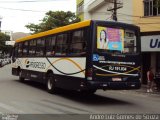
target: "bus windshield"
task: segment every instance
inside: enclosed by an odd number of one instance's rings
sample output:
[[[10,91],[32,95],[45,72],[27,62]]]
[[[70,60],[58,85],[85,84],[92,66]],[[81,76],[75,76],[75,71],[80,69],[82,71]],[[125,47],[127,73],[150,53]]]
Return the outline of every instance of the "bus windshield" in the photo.
[[[130,54],[135,53],[137,52],[136,43],[137,38],[136,37],[135,31],[127,29],[119,28],[114,28],[101,26],[97,26],[97,48],[99,51],[113,53],[126,53]]]

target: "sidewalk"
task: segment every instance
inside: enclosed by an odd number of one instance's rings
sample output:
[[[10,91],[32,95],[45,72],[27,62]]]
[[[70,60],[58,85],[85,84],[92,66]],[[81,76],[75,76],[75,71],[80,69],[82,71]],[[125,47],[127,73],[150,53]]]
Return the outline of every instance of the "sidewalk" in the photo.
[[[154,88],[153,92],[147,92],[147,85],[142,85],[140,89],[135,91],[136,92],[141,93],[154,94],[160,95],[160,91],[159,91],[155,89]]]

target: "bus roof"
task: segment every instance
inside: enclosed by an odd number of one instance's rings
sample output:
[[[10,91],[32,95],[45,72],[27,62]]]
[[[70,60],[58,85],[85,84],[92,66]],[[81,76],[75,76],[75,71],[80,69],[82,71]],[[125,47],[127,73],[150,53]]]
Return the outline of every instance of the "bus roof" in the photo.
[[[43,37],[45,36],[54,34],[67,31],[70,30],[72,30],[88,26],[90,26],[91,20],[86,20],[88,21],[84,21],[68,25],[60,27],[50,30],[43,32],[42,32],[28,36],[21,38],[16,40],[16,42],[20,42],[33,39]]]

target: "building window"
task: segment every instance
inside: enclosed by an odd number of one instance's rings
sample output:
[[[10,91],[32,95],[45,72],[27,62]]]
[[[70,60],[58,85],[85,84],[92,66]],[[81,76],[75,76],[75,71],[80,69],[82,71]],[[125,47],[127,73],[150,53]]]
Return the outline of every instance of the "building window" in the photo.
[[[144,0],[144,16],[156,16],[160,15],[160,1],[158,0]]]
[[[79,14],[83,12],[84,10],[84,1],[83,1],[77,5],[77,14]]]

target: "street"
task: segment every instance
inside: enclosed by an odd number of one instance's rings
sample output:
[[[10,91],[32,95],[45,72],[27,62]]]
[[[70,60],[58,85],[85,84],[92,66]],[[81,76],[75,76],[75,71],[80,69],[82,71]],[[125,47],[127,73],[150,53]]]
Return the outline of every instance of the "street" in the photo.
[[[19,82],[17,77],[11,75],[11,65],[7,65],[2,68],[0,68],[0,114],[7,114],[5,113],[13,114],[47,114],[61,114],[134,114],[132,113],[139,114],[153,114],[160,113],[160,95],[156,94],[156,95],[149,94],[136,92],[132,90],[128,91],[124,90],[125,91],[106,91],[98,90],[94,95],[90,96],[84,96],[80,95],[76,92],[62,91],[60,93],[53,95],[46,92],[45,87],[44,85],[30,81],[28,81],[24,83]],[[50,116],[48,115],[48,117],[52,117]]]

